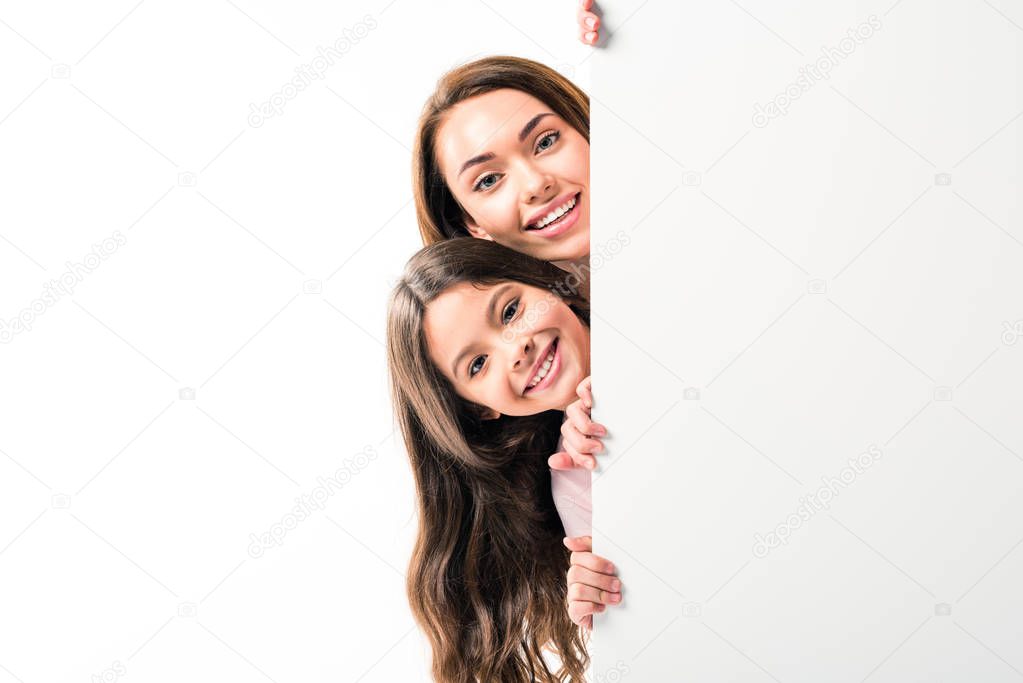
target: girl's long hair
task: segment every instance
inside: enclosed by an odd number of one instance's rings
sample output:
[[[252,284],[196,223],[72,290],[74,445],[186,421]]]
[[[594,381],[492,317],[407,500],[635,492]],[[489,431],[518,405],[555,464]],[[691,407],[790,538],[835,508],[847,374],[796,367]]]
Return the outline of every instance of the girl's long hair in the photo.
[[[451,286],[461,282],[485,285],[510,280],[559,292],[568,274],[556,267],[486,240],[467,237],[448,240],[422,249],[410,260],[392,295],[388,314],[387,347],[392,399],[414,476],[418,501],[419,527],[407,579],[407,595],[413,614],[431,643],[433,677],[441,683],[583,681],[588,661],[583,630],[572,622],[567,611],[567,576],[570,554],[561,541],[565,532],[551,497],[548,457],[554,453],[564,412],[553,410],[531,416],[482,419],[482,407],[460,397],[430,359],[422,327],[426,306]],[[589,304],[571,291],[561,297],[588,326]],[[544,649],[559,657],[562,666],[553,672],[544,657]]]
[[[589,140],[589,99],[585,92],[556,70],[538,62],[512,56],[493,56],[474,61],[449,71],[439,80],[435,90],[426,103],[419,120],[413,151],[413,190],[420,232],[425,245],[469,234],[465,227],[464,212],[450,191],[440,171],[435,153],[436,133],[446,114],[454,106],[465,99],[503,88],[519,90],[537,98]]]

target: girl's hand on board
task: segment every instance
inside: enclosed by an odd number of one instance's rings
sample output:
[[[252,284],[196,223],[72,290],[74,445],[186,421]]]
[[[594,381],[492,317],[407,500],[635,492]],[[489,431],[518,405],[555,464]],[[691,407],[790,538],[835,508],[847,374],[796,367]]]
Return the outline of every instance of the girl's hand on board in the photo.
[[[600,18],[594,12],[590,11],[593,5],[593,0],[581,0],[577,13],[577,17],[579,26],[579,39],[584,43],[590,45],[595,45],[599,38]]]
[[[592,614],[605,611],[607,604],[615,605],[621,603],[621,583],[615,574],[615,567],[611,562],[590,552],[592,548],[592,536],[564,537],[563,542],[572,552],[570,561],[571,565],[567,573],[568,587],[568,610],[572,622],[592,631]]]
[[[551,456],[547,462],[552,469],[565,470],[579,467],[593,470],[596,466],[595,454],[604,450],[601,438],[607,436],[607,430],[603,425],[593,422],[590,417],[593,402],[590,376],[586,377],[578,386],[576,392],[579,398],[566,408],[566,417],[561,427],[564,450]]]

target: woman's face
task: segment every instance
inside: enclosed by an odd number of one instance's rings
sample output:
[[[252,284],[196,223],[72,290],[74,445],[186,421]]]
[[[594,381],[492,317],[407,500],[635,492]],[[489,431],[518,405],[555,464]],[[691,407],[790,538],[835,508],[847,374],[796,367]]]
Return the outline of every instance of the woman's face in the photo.
[[[570,261],[585,258],[589,253],[589,143],[580,133],[538,99],[520,90],[500,89],[462,101],[451,109],[438,129],[435,146],[437,162],[451,192],[467,214],[466,227],[474,237],[492,240],[515,250],[546,261]]]
[[[431,359],[462,397],[489,408],[488,417],[495,418],[500,414],[516,416],[531,415],[553,409],[564,410],[576,397],[576,387],[589,373],[589,329],[560,298],[546,290],[516,282],[504,282],[494,285],[460,283],[449,288],[428,305],[424,320],[424,332]]]

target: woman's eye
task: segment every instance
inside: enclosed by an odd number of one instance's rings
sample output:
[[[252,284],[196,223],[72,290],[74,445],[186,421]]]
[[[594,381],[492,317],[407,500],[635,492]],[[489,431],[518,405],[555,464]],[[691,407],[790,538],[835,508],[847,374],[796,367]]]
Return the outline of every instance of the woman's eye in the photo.
[[[508,305],[504,310],[502,320],[506,325],[513,318],[518,309],[519,303],[519,299],[516,299],[511,302]]]
[[[469,369],[469,373],[470,379],[482,369],[482,362],[477,366],[477,361],[485,361],[486,356],[478,356],[471,361]]]
[[[474,191],[487,190],[494,186],[498,180],[497,174],[492,173],[486,175],[479,179],[473,187]]]
[[[556,131],[551,131],[541,137],[537,144],[536,149],[538,151],[544,151],[553,146],[560,136],[560,133]]]

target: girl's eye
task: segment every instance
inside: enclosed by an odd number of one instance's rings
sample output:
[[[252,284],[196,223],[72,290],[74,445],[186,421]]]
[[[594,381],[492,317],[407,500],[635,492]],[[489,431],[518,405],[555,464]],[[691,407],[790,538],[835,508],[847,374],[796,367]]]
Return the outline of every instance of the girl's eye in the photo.
[[[474,191],[483,191],[488,190],[496,184],[499,174],[491,173],[480,178],[476,183],[473,188]]]
[[[506,324],[514,317],[518,309],[520,301],[519,299],[513,299],[504,310],[502,318],[502,322]]]
[[[510,302],[504,309],[502,313],[502,324],[508,324],[515,317],[520,305],[520,299],[516,298]],[[470,363],[468,372],[470,379],[481,371],[487,357],[484,355],[474,357]]]
[[[536,149],[538,152],[550,149],[559,138],[561,134],[557,131],[550,131],[542,136],[537,143]],[[548,140],[550,144],[545,144]]]

